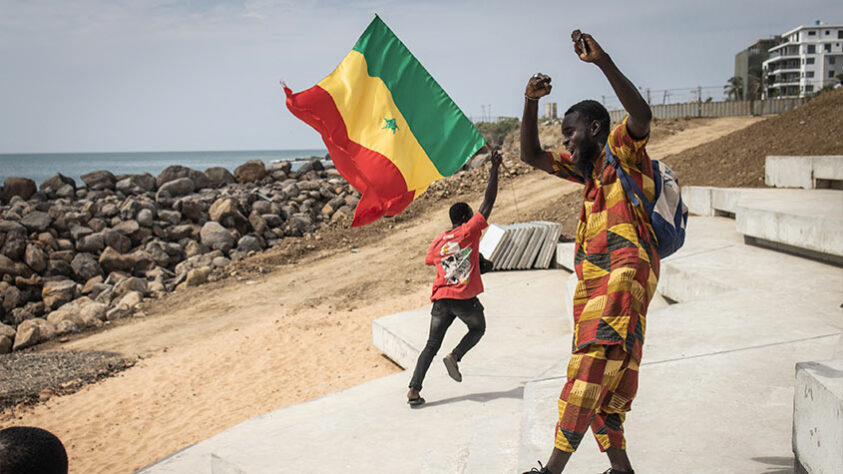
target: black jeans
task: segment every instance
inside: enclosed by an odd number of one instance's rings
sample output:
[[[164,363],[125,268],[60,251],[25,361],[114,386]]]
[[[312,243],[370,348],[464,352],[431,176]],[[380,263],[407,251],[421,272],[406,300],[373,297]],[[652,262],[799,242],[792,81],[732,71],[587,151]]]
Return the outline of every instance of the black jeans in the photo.
[[[451,299],[443,299],[435,300],[432,308],[430,330],[428,340],[418,359],[409,387],[421,390],[422,382],[433,359],[440,348],[447,330],[454,320],[458,318],[466,324],[469,330],[467,334],[463,337],[455,349],[451,352],[458,361],[474,346],[478,343],[485,331],[486,326],[482,303],[475,297],[467,300]]]

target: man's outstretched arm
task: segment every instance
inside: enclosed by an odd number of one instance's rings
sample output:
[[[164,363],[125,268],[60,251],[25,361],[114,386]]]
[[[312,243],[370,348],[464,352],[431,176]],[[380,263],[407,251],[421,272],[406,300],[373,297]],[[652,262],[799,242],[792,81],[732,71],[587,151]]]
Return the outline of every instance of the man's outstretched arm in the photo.
[[[650,107],[630,80],[623,75],[609,56],[589,34],[582,33],[576,29],[572,34],[572,40],[574,44],[574,50],[581,60],[596,64],[605,75],[623,106],[629,115],[627,125],[629,132],[634,138],[640,139],[648,136],[652,114]]]
[[[538,72],[529,79],[525,93],[525,100],[520,132],[521,160],[527,164],[547,172],[552,172],[551,165],[539,142],[537,119],[539,98],[549,94],[552,87],[550,77]]]
[[[479,208],[478,211],[487,220],[488,220],[496,199],[498,188],[498,182],[499,168],[502,161],[502,156],[499,151],[493,149],[491,155],[491,167],[489,181],[485,192],[484,199]]]

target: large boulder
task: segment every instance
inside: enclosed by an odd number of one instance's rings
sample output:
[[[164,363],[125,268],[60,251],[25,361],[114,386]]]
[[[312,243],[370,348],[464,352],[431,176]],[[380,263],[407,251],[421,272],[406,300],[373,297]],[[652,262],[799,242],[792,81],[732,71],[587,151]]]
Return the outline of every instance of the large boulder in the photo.
[[[102,274],[102,270],[95,256],[89,253],[79,253],[72,260],[71,264],[74,274],[79,281],[87,281],[96,276]]]
[[[155,191],[157,187],[156,178],[147,172],[142,174],[131,175],[122,179],[116,183],[116,189],[128,195],[131,194],[142,194],[142,193]]]
[[[133,272],[135,264],[134,260],[131,256],[121,254],[109,246],[101,254],[98,262],[103,271],[108,274],[114,271],[119,271],[129,273]]]
[[[33,320],[28,320],[21,323],[18,327],[15,339],[14,340],[13,350],[18,350],[36,345],[40,340],[41,336],[39,326],[34,323],[27,324],[27,321],[31,321]]]
[[[219,250],[226,252],[235,246],[235,239],[231,232],[216,221],[209,221],[204,224],[200,231],[200,239],[202,244],[210,248]]]
[[[48,229],[53,220],[47,213],[39,211],[31,211],[22,218],[20,222],[23,225],[31,232],[42,232]]]
[[[26,246],[25,257],[25,262],[34,272],[41,273],[47,269],[48,261],[48,256],[38,245],[30,244]]]
[[[44,284],[42,292],[42,299],[46,307],[51,309],[55,309],[62,305],[71,301],[78,295],[77,286],[75,282],[71,280],[60,280],[56,281],[49,281]]]
[[[206,176],[208,177],[213,188],[219,188],[228,184],[232,184],[236,182],[234,177],[226,168],[220,167],[212,167],[205,171]]]
[[[311,171],[324,171],[324,166],[319,158],[314,158],[301,166],[296,172],[296,177],[299,178]]]
[[[8,177],[5,181],[1,191],[0,189],[0,198],[4,201],[9,202],[14,196],[18,196],[27,201],[37,191],[36,186],[34,181],[30,179],[22,177]]]
[[[183,177],[167,182],[159,187],[157,196],[179,197],[187,195],[193,192],[196,188],[194,181],[188,177]]]
[[[142,295],[148,293],[148,285],[145,279],[134,277],[130,277],[122,280],[115,285],[113,294],[115,298],[119,298],[128,293],[134,291],[141,293]]]
[[[267,173],[264,163],[260,160],[250,160],[236,168],[234,172],[234,178],[239,183],[245,183],[258,181],[263,179]]]
[[[2,307],[6,313],[10,313],[14,309],[26,303],[23,293],[15,286],[8,286],[2,293]]]
[[[49,194],[54,194],[65,186],[71,186],[71,188],[75,193],[76,187],[75,180],[60,173],[58,173],[42,182],[39,188],[42,193]]]
[[[133,314],[137,305],[142,301],[143,295],[139,292],[133,291],[120,298],[113,308],[106,313],[106,318],[109,320],[113,320],[127,317]]]
[[[239,210],[239,205],[237,200],[232,198],[224,198],[216,200],[209,210],[209,214],[212,220],[220,223],[226,227],[235,227],[240,232],[244,234],[247,230],[248,221]]]
[[[237,250],[247,254],[252,251],[259,252],[262,250],[262,246],[260,240],[255,237],[250,235],[246,235],[241,238],[238,242],[237,246]]]
[[[160,173],[156,179],[156,183],[159,189],[165,184],[180,178],[190,178],[193,182],[196,189],[203,189],[211,186],[211,182],[205,174],[199,171],[179,165],[174,165],[168,167]]]
[[[14,261],[4,255],[0,254],[0,278],[4,275],[15,275],[16,273],[15,265]]]
[[[117,181],[115,176],[111,172],[103,170],[94,171],[81,176],[82,180],[90,190],[114,190]]]

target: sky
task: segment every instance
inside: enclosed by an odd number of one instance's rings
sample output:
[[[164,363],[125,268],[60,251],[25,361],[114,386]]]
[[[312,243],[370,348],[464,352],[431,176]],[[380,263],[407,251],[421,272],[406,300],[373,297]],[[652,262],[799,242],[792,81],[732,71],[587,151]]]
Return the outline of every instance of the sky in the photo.
[[[0,0],[0,153],[297,149],[324,148],[317,133],[288,113],[279,81],[284,79],[295,92],[311,87],[330,73],[343,58],[377,12],[468,116],[520,116],[525,83],[535,71],[551,75],[554,87],[549,100],[558,103],[560,112],[581,99],[605,100],[610,110],[617,102],[598,68],[580,61],[572,52],[569,32],[578,28],[593,35],[630,79],[643,90],[652,89],[654,103],[664,100],[663,89],[677,95],[702,85],[706,95],[717,95],[734,71],[734,55],[753,42],[820,19],[826,24],[843,24],[843,3],[838,0],[760,0],[542,1],[377,0],[344,2],[333,0]]]

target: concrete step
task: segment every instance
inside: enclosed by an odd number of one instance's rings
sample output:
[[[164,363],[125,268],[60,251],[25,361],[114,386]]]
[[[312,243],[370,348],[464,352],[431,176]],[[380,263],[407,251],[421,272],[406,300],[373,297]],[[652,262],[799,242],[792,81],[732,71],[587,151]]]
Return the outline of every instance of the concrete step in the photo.
[[[765,185],[773,187],[790,187],[807,189],[838,188],[843,182],[843,155],[826,155],[824,156],[767,156],[765,162]]]
[[[793,429],[793,450],[802,469],[808,473],[843,473],[843,359],[827,361],[798,363],[796,367],[796,388],[794,396]]]

